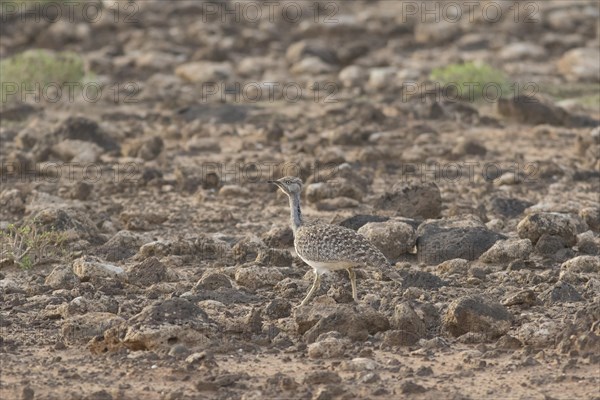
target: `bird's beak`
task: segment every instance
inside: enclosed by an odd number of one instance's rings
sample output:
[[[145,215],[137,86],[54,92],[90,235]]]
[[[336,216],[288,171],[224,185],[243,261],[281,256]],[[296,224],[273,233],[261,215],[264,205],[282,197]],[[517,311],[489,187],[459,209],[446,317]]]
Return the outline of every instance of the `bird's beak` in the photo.
[[[268,183],[276,185],[277,187],[283,190],[282,184],[279,181],[275,180],[269,180]]]

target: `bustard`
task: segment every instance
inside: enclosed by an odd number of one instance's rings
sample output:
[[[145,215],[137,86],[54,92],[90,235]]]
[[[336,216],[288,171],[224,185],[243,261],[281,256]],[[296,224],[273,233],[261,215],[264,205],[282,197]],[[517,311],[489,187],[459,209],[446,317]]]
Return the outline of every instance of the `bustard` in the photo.
[[[300,201],[300,196],[302,188],[302,180],[296,177],[287,176],[280,179],[268,182],[274,184],[288,196],[291,215],[291,225],[294,236],[294,245],[296,252],[300,258],[314,269],[315,276],[312,286],[300,305],[305,305],[320,285],[321,276],[324,272],[346,269],[351,282],[353,299],[358,302],[354,268],[369,266],[379,268],[394,280],[401,279],[394,271],[390,271],[390,264],[383,254],[364,237],[351,229],[336,225],[314,222],[305,222],[302,216]]]

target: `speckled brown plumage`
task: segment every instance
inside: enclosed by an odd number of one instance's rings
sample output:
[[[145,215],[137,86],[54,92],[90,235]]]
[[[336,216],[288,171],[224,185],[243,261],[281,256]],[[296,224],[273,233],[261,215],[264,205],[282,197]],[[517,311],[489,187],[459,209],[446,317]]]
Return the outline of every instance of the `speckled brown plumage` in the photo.
[[[297,254],[303,259],[307,261],[314,261],[328,263],[347,263],[349,267],[362,267],[385,268],[389,268],[389,263],[383,254],[363,236],[350,229],[341,226],[321,223],[313,223],[303,224],[296,230],[295,235],[294,243]]]
[[[341,226],[316,222],[308,223],[303,220],[300,205],[300,195],[302,188],[302,181],[295,177],[285,177],[275,181],[271,181],[289,197],[291,226],[294,233],[294,243],[296,251],[299,257],[314,269],[315,275],[313,285],[300,305],[305,305],[320,285],[320,276],[325,272],[344,269],[348,271],[351,283],[353,299],[358,302],[354,267],[371,267],[379,269],[392,280],[400,281],[399,275],[391,269],[388,261],[380,251],[364,237],[352,230]]]

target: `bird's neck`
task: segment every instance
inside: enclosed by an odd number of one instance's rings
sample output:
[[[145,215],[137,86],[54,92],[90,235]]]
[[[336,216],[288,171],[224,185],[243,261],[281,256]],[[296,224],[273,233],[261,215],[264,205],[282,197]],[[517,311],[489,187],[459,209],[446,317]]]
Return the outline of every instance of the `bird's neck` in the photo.
[[[291,215],[291,224],[294,234],[298,228],[302,225],[302,218],[300,202],[300,197],[299,193],[289,195],[289,200]]]

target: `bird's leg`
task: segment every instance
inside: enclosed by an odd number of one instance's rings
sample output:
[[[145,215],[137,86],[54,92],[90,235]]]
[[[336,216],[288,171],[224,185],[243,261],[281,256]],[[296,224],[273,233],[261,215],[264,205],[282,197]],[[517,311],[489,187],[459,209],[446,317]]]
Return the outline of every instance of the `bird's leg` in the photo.
[[[351,283],[352,291],[352,295],[355,302],[358,302],[357,292],[356,285],[356,278],[355,271],[351,268],[349,268],[347,269]]]
[[[318,271],[314,271],[315,275],[314,281],[312,286],[308,293],[304,299],[301,303],[300,306],[304,306],[308,301],[316,290],[319,288],[320,284],[320,275],[316,272]]]

